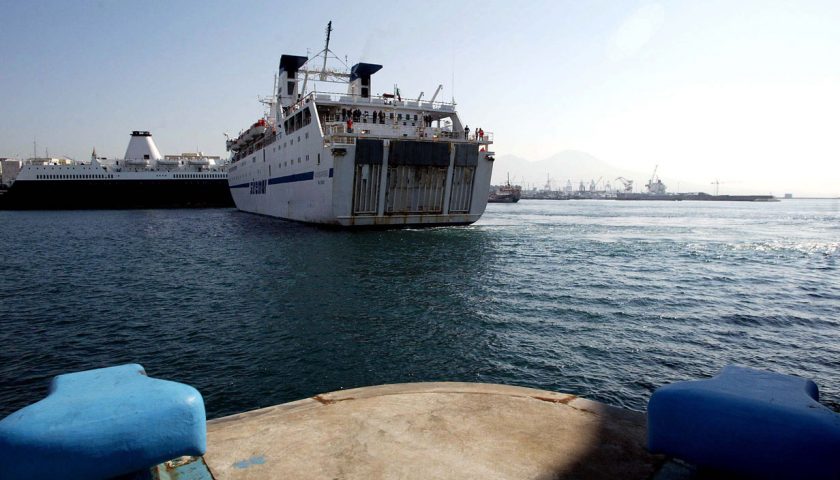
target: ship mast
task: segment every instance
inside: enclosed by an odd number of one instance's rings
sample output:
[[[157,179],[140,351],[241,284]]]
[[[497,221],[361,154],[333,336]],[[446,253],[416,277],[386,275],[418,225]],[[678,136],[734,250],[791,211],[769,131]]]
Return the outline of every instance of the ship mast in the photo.
[[[301,94],[306,94],[308,80],[311,74],[313,81],[318,81],[336,83],[346,83],[350,77],[349,68],[344,60],[343,61],[333,52],[329,48],[332,30],[331,21],[329,21],[326,30],[326,39],[324,49],[312,56],[304,67],[300,69],[304,76]],[[309,66],[317,58],[323,56],[323,62],[320,70],[310,69]],[[334,68],[327,67],[330,56],[339,62],[344,71]]]
[[[329,47],[330,40],[330,36],[332,29],[331,25],[331,21],[329,21],[327,26],[326,33],[326,41],[324,51],[324,60],[320,77],[321,82],[326,80],[327,54],[330,52]]]

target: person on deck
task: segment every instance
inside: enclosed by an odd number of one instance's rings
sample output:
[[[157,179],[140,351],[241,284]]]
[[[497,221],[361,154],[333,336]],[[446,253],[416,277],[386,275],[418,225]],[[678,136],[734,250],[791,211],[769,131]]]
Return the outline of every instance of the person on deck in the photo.
[[[464,129],[465,139],[469,139],[469,134],[470,130],[467,124]]]

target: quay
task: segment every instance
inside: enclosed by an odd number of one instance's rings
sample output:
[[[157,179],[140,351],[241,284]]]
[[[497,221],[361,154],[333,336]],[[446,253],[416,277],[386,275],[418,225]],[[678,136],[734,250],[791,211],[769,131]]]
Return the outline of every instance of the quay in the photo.
[[[207,480],[452,478],[467,479],[638,479],[671,480],[719,478],[719,474],[748,478],[840,478],[840,416],[820,403],[818,387],[809,379],[733,365],[726,366],[713,378],[672,383],[656,389],[648,404],[648,414],[630,411],[567,394],[513,386],[466,383],[416,383],[373,386],[316,395],[309,398],[207,421],[201,393],[189,385],[148,377],[140,364],[128,364],[55,376],[47,397],[0,420],[0,479],[36,479]]]
[[[662,468],[666,457],[646,452],[646,414],[617,408],[571,395],[514,386],[464,383],[415,383],[377,386],[340,391],[209,421],[207,425],[207,451],[203,459],[215,479],[242,479],[257,480],[277,478],[418,479],[440,478],[513,479],[605,478],[649,479]]]

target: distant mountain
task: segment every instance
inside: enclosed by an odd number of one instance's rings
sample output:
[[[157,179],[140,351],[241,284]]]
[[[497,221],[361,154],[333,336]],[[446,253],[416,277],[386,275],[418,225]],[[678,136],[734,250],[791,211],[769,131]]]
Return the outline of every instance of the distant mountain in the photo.
[[[525,188],[543,189],[548,179],[550,179],[552,189],[556,190],[562,188],[570,181],[576,190],[582,180],[587,187],[593,179],[601,190],[607,181],[614,188],[623,188],[617,177],[623,177],[634,181],[634,189],[641,192],[649,179],[655,165],[651,165],[651,172],[641,172],[613,166],[585,152],[570,150],[564,150],[542,160],[532,161],[513,155],[500,155],[496,157],[493,171],[492,184],[505,184],[509,173],[512,183],[521,185]],[[709,191],[709,187],[662,177],[662,181],[667,185],[669,191]]]

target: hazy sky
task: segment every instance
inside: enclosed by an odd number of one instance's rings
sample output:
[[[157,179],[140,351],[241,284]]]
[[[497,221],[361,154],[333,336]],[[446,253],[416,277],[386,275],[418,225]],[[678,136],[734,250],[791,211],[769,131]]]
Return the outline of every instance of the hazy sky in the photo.
[[[566,149],[584,151],[619,167],[649,172],[658,163],[661,176],[705,183],[714,179],[741,184],[745,190],[840,195],[840,1],[707,1],[661,2],[642,1],[448,2],[271,2],[183,1],[1,1],[3,26],[0,37],[0,156],[31,156],[33,136],[37,138],[40,152],[86,159],[94,145],[101,155],[122,156],[131,130],[151,130],[164,154],[198,150],[224,156],[224,132],[235,133],[262,115],[256,96],[270,94],[279,55],[313,53],[323,47],[325,23],[334,21],[333,50],[348,57],[351,64],[361,60],[385,65],[373,78],[374,92],[390,91],[395,82],[407,98],[424,91],[428,99],[438,84],[444,83],[443,98],[455,97],[464,122],[496,134],[495,152],[539,160]]]

